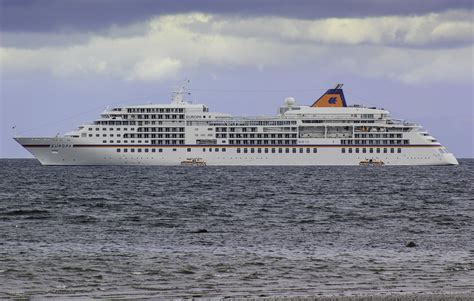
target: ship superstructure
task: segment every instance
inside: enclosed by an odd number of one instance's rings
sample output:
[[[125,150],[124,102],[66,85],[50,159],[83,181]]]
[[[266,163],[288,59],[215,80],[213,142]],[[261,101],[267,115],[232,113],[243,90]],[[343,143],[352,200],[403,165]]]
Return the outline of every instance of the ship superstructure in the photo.
[[[104,111],[98,119],[62,136],[41,138],[14,138],[44,165],[179,165],[183,162],[199,159],[207,165],[358,165],[364,162],[381,162],[385,165],[458,165],[456,158],[431,135],[416,124],[391,118],[388,111],[372,107],[348,106],[341,85],[337,85],[334,89],[330,89],[311,105],[297,105],[293,98],[287,98],[276,116],[258,117],[234,117],[228,114],[211,112],[206,105],[187,102],[183,99],[187,92],[184,86],[174,93],[170,104],[158,104],[121,106]]]

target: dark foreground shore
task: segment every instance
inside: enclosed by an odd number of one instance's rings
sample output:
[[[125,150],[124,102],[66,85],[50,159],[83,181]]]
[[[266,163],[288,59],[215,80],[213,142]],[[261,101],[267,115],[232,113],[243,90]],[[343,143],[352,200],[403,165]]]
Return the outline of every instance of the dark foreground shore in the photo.
[[[474,300],[474,293],[454,294],[426,294],[424,293],[420,294],[412,293],[410,294],[386,294],[353,296],[310,296],[288,297],[255,298],[245,299],[233,299],[236,300],[241,300],[286,301],[429,301],[468,301]]]

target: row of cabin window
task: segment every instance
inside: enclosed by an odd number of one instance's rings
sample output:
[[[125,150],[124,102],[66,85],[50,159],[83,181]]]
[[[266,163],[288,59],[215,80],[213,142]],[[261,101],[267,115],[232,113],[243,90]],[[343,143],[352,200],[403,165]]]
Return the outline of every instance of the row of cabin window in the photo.
[[[109,128],[110,131],[116,130],[117,131],[121,131],[121,128]],[[100,128],[95,128],[95,131],[100,131]],[[103,131],[107,131],[107,128],[102,128]],[[88,128],[89,131],[91,131],[94,129],[92,128]],[[124,131],[126,131],[129,129],[127,128],[123,128]],[[134,131],[134,128],[130,128],[131,131]]]
[[[373,120],[352,120],[346,119],[348,120],[331,120],[327,119],[329,120],[302,120],[302,123],[375,123],[375,121]]]
[[[370,133],[368,134],[355,134],[355,138],[402,138],[402,134],[389,134],[383,133],[385,134],[374,133]]]
[[[293,152],[291,153],[296,153],[298,152],[298,148],[263,148],[263,152],[266,153],[270,153],[268,152],[275,153],[284,153],[282,152],[288,153]],[[262,148],[250,148],[250,153],[262,153]],[[311,148],[304,148],[299,148],[299,153],[304,153],[304,150],[306,149],[306,153],[311,153]],[[317,153],[317,148],[312,148],[312,153]],[[243,153],[248,153],[248,149],[247,148],[243,148]],[[241,149],[237,147],[237,153],[241,153]]]
[[[242,148],[237,148],[237,153],[277,153],[284,153],[282,152],[288,153],[292,152],[297,154],[298,150],[297,148],[264,148],[262,152],[262,148],[252,148],[248,149],[246,148],[240,149]],[[209,152],[226,152],[226,148],[203,148],[202,151],[204,152],[208,151]],[[311,153],[311,149],[313,153],[317,153],[317,148],[303,148],[299,148],[299,154],[300,153],[304,153],[306,149],[306,153]],[[154,153],[157,152],[157,148],[143,148],[143,152],[147,153],[150,152]],[[116,152],[128,152],[130,150],[125,148],[122,149],[117,147]],[[137,148],[136,152],[142,153],[142,148]],[[191,152],[193,148],[187,148],[187,152]],[[159,148],[158,150],[159,153],[163,152],[163,149]],[[131,147],[130,152],[135,152],[134,148]],[[173,150],[174,151],[178,150],[175,147]]]
[[[181,145],[185,144],[185,141],[183,140],[151,140],[151,144],[156,145]],[[149,142],[149,140],[144,140],[143,144],[144,143],[148,144]],[[121,140],[116,140],[115,142],[117,143],[121,143]],[[114,143],[114,140],[109,140],[109,143]],[[135,140],[130,140],[130,143],[135,143]],[[103,140],[102,143],[107,143],[107,140]],[[128,143],[128,140],[124,140],[123,143]],[[137,143],[142,143],[142,140],[138,140]]]
[[[141,112],[143,113],[148,112],[146,113],[161,112],[168,112],[166,113],[172,112],[176,112],[181,113],[179,112],[184,112],[184,108],[127,108],[127,112],[132,113],[137,113]]]
[[[249,128],[243,127],[231,127],[229,128],[229,132],[258,132],[258,128],[256,127],[247,127]],[[226,127],[216,127],[215,130],[217,132],[227,132],[227,129]],[[286,127],[281,130],[285,131],[297,131],[297,127]]]
[[[354,152],[357,153],[374,153],[374,148],[354,148]],[[382,148],[375,148],[375,153],[381,153]],[[353,153],[353,149],[352,148],[348,148],[347,151],[347,153]],[[383,153],[388,153],[388,148],[383,148]],[[395,148],[390,148],[390,153],[395,153]],[[341,152],[344,153],[346,153],[346,148],[341,148]],[[401,148],[397,148],[397,153],[401,153],[402,151],[402,149]]]
[[[232,138],[296,138],[297,136],[297,134],[229,134],[229,137]],[[219,134],[222,135],[227,135],[225,134]]]
[[[341,144],[350,144],[348,145],[354,144],[367,145],[394,144],[409,144],[409,140],[407,139],[403,140],[341,140]]]
[[[184,114],[176,115],[177,114],[171,115],[167,115],[169,114],[163,115],[157,115],[153,114],[155,115],[115,115],[124,119],[185,119],[185,115]]]
[[[229,140],[229,144],[234,145],[270,145],[281,144],[279,145],[296,144],[297,140]]]
[[[100,137],[100,134],[95,134],[95,137]],[[102,137],[107,137],[107,134],[102,134]],[[114,137],[114,134],[109,134],[109,137]],[[121,134],[116,134],[116,137],[121,137]],[[93,137],[93,134],[88,134],[89,137]]]
[[[158,149],[154,148],[148,149],[150,148],[142,148],[144,149],[139,148],[137,149],[136,150],[136,152],[141,153],[142,151],[146,153],[150,152],[154,153],[159,152],[159,153],[163,152],[163,149]],[[132,154],[135,150],[134,148],[128,149],[126,148],[122,148],[124,149],[117,148],[116,151],[117,152],[119,153],[123,151],[125,153],[129,152],[129,149]],[[176,149],[173,149],[173,151],[176,151]]]
[[[142,127],[137,129],[137,132],[185,132],[185,128],[183,127]]]
[[[121,140],[116,140],[115,142],[117,143],[121,143]],[[109,143],[114,143],[114,141],[115,140],[109,140]],[[130,143],[135,143],[135,140],[130,140]],[[144,143],[149,143],[149,140],[144,140]],[[124,140],[123,143],[128,143],[128,140]],[[137,143],[142,143],[142,140],[138,140]],[[107,140],[104,140],[101,142],[106,143],[107,143]]]
[[[185,136],[185,134],[124,134],[124,138],[165,138],[184,138]]]

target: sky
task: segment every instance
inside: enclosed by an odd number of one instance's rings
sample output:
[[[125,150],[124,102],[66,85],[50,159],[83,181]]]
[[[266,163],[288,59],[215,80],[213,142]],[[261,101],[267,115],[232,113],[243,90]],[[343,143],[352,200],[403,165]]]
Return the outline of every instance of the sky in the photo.
[[[459,158],[474,157],[474,43],[473,25],[474,13],[472,0],[422,0],[418,1],[388,0],[334,0],[306,1],[230,0],[226,1],[204,0],[163,1],[147,0],[0,0],[0,158],[32,157],[11,138],[17,136],[47,136],[65,133],[93,120],[108,106],[169,102],[173,89],[184,79],[189,79],[190,101],[208,104],[211,110],[236,115],[274,115],[286,97],[294,97],[299,104],[310,104],[326,90],[343,82],[347,103],[384,107],[396,118],[405,119],[420,124]]]

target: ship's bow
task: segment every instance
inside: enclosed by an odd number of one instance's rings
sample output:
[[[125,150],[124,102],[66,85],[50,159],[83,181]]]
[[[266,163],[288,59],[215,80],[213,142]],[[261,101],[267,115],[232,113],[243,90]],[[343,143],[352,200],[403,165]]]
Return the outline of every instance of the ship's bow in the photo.
[[[22,146],[44,165],[54,164],[54,160],[52,160],[52,153],[50,150],[51,138],[41,138],[19,137],[14,137],[13,139]]]

